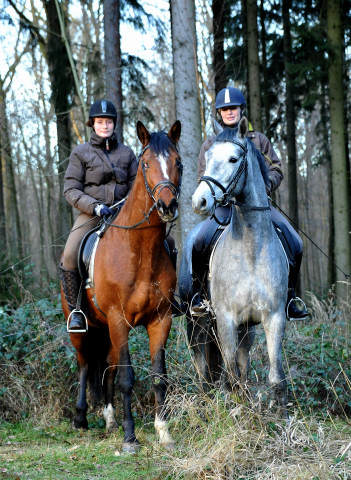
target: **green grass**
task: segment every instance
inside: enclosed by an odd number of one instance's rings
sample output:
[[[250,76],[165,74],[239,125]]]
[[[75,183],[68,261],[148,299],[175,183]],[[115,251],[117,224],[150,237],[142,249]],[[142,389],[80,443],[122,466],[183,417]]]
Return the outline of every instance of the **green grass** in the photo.
[[[164,479],[164,475],[160,475],[160,471],[153,459],[157,448],[155,433],[152,425],[137,426],[137,434],[142,445],[141,450],[134,454],[126,454],[121,451],[121,446],[123,439],[123,434],[121,430],[109,435],[105,434],[104,429],[95,427],[87,431],[73,430],[68,421],[56,422],[49,426],[39,427],[27,422],[23,421],[18,423],[0,423],[0,479],[41,480],[87,480],[110,479],[127,480]]]

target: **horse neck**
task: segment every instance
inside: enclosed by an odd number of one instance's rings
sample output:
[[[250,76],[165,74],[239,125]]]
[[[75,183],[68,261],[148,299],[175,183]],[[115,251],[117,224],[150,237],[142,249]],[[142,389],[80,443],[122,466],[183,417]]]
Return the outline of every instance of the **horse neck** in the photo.
[[[261,174],[258,162],[255,158],[251,161],[248,161],[247,173],[245,183],[242,192],[236,199],[239,205],[234,206],[232,210],[232,224],[233,234],[237,240],[239,235],[245,241],[250,238],[254,238],[258,240],[271,233],[271,215],[269,210],[262,210],[252,209],[249,207],[256,207],[263,208],[268,206],[268,201],[264,181]]]

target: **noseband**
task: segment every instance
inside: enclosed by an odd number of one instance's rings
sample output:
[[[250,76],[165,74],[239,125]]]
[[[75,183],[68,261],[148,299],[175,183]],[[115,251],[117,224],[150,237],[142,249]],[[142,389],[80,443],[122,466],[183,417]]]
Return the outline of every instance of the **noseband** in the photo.
[[[149,195],[153,202],[153,210],[156,206],[157,209],[157,201],[155,197],[155,194],[158,188],[160,193],[164,188],[169,188],[175,198],[176,202],[178,202],[180,194],[181,188],[181,182],[183,169],[183,165],[180,164],[178,187],[173,182],[166,180],[161,181],[155,185],[153,189],[151,189],[148,183],[146,176],[146,172],[144,162],[141,162],[141,166],[145,184],[146,189]],[[147,144],[138,156],[138,161],[140,161],[142,157],[146,150],[151,147]],[[177,148],[175,147],[175,148],[177,152]]]

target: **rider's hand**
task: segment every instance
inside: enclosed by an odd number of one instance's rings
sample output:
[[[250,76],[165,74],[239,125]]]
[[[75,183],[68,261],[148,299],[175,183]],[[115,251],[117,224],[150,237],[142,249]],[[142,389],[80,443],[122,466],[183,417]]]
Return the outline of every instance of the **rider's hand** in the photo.
[[[114,214],[115,213],[113,209],[110,208],[103,204],[99,204],[95,206],[94,211],[95,215],[99,216],[103,218],[107,217]]]

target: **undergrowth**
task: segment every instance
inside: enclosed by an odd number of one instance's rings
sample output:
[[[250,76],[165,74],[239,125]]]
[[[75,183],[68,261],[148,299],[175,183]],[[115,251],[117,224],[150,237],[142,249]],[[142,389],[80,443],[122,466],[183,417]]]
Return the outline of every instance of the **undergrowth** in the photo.
[[[191,355],[187,346],[185,320],[181,316],[174,321],[167,347],[168,374],[170,387],[168,399],[170,430],[177,446],[174,451],[161,451],[150,446],[150,438],[142,462],[147,458],[162,472],[160,479],[239,479],[243,480],[286,479],[332,479],[349,480],[351,476],[350,414],[351,410],[351,378],[349,350],[349,306],[342,311],[331,299],[321,301],[311,295],[310,302],[311,321],[299,323],[288,323],[284,343],[285,370],[288,382],[290,423],[283,422],[269,409],[268,362],[265,338],[261,327],[257,328],[256,340],[251,353],[251,370],[248,390],[243,396],[219,388],[204,392],[196,374]],[[78,374],[74,350],[70,343],[61,310],[59,297],[54,288],[50,297],[35,300],[27,292],[21,305],[0,307],[0,427],[5,428],[16,422],[31,424],[33,429],[47,430],[60,423],[64,418],[73,419],[78,389]],[[136,382],[133,395],[133,414],[139,424],[138,436],[142,438],[146,434],[154,440],[156,436],[153,429],[154,397],[151,386],[148,340],[145,330],[141,328],[131,332],[129,344],[136,376]],[[90,409],[88,415],[89,427],[101,433],[105,425],[99,411]],[[120,397],[116,396],[116,419],[121,425],[122,415]],[[122,443],[123,433],[121,429],[114,438],[117,443]]]

